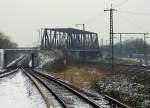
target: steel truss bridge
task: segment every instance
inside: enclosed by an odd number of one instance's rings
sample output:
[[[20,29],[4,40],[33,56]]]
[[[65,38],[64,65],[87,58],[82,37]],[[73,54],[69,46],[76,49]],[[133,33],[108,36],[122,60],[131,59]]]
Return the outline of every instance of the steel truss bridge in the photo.
[[[63,51],[66,53],[67,52],[72,52],[72,55],[77,52],[79,53],[79,57],[85,59],[85,56],[94,55],[99,53],[99,49],[98,34],[93,32],[87,31],[71,28],[46,28],[41,31],[41,44],[40,48],[43,49],[55,49]]]
[[[46,28],[42,31],[41,48],[51,48],[64,50],[79,51],[87,51],[92,50],[90,51],[95,51],[99,50],[98,36],[97,33],[89,32],[90,31],[85,31],[77,29],[69,28],[56,28],[52,29],[50,28]]]

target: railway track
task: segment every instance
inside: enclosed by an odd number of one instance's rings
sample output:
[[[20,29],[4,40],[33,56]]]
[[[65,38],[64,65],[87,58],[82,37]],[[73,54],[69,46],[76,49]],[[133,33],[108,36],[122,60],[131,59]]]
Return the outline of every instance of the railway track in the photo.
[[[75,107],[82,108],[119,108],[129,108],[129,107],[112,98],[108,96],[105,96],[105,99],[100,100],[102,101],[97,101],[93,99],[94,95],[90,94],[85,91],[81,90],[80,89],[73,86],[60,80],[54,78],[47,74],[40,72],[34,71],[36,70],[26,69],[22,69],[31,80],[33,81],[33,78],[37,80],[40,83],[45,86],[54,97],[59,103],[62,107],[67,108],[77,108]],[[35,84],[35,81],[34,82]],[[90,95],[92,96],[89,96]]]
[[[0,74],[0,78],[3,78],[15,73],[19,70],[17,69],[13,69],[15,70],[8,70],[4,72],[1,72]]]
[[[147,78],[150,78],[150,71],[149,67],[147,68],[148,67],[137,66],[139,65],[135,66],[134,65],[132,66],[124,65],[120,66],[120,69],[119,66],[119,65],[115,67],[115,72],[118,74],[122,74],[136,76]],[[119,69],[117,69],[118,67]]]
[[[23,55],[13,61],[12,63],[8,64],[6,68],[9,69],[17,68],[18,67],[22,65],[23,64],[23,60],[24,62],[27,57],[27,55]]]
[[[0,72],[0,78],[6,77],[18,71],[19,68],[17,67],[21,66],[26,59],[28,57],[25,55],[23,56],[21,56],[15,60],[13,60],[15,61],[11,63],[7,66],[7,70],[6,68],[3,72]]]
[[[19,62],[15,62],[12,66],[18,67],[31,79],[39,90],[43,97],[46,97],[46,99],[44,99],[47,103],[47,105],[51,105],[49,104],[52,103],[49,98],[48,100],[46,96],[43,91],[42,93],[43,88],[40,88],[39,85],[43,85],[43,87],[45,87],[53,97],[53,101],[57,101],[57,103],[59,103],[59,107],[58,106],[58,104],[54,104],[53,103],[53,107],[58,108],[61,107],[66,108],[103,108],[131,108],[124,104],[108,96],[107,95],[100,99],[95,98],[96,96],[73,86],[60,80],[50,76],[50,75],[40,72],[28,68],[24,69],[20,67],[23,66],[23,67],[27,64],[25,63],[27,56],[25,56],[19,60],[16,60]],[[14,69],[16,70],[8,71],[7,71],[0,73],[0,78],[2,78],[14,73],[18,71],[18,69]]]
[[[46,87],[53,95],[59,102],[64,108],[68,108],[73,107],[73,108],[79,106],[77,107],[92,108],[102,108],[101,106],[96,103],[92,100],[89,99],[77,91],[70,87],[58,81],[57,79],[51,78],[43,74],[38,73],[34,71],[34,72],[30,70],[26,70],[26,72],[30,73],[30,75],[31,75]]]
[[[122,74],[135,75],[147,77],[149,78],[150,76],[150,66],[135,65],[120,64],[114,64],[114,70],[115,74]],[[109,69],[110,67],[110,63],[106,63],[92,62],[88,62],[98,66],[99,67],[105,69]]]

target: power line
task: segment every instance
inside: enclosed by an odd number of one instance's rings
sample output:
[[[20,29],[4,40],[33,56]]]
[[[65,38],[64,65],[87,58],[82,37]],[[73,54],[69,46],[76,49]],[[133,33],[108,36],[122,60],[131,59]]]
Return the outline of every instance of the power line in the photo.
[[[111,0],[110,4],[113,4],[113,0]]]
[[[120,12],[128,14],[141,15],[143,15],[150,16],[150,13],[137,12],[129,11],[118,11]]]
[[[130,0],[124,0],[119,3],[113,6],[115,7],[119,7],[123,5]]]
[[[96,20],[97,18],[98,20],[98,16],[99,17],[103,14],[103,10],[98,13],[98,14],[84,22],[86,23],[90,23]]]
[[[120,16],[130,24],[134,25],[135,27],[142,31],[148,31],[146,29],[141,26],[140,26],[132,21],[133,20],[129,20],[131,19],[123,15],[119,14],[119,12],[117,12]],[[133,18],[132,17],[132,19],[133,19]],[[135,21],[135,20],[134,19],[134,21]]]

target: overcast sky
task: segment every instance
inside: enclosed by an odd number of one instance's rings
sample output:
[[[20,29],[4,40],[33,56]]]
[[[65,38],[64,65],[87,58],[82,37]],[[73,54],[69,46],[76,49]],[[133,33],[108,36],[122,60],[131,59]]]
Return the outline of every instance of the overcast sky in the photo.
[[[33,46],[34,43],[38,41],[38,31],[40,28],[47,27],[53,28],[56,27],[75,27],[76,22],[77,23],[85,23],[86,25],[86,29],[92,31],[99,33],[99,37],[102,38],[106,39],[110,36],[108,35],[109,31],[109,13],[104,13],[104,9],[110,8],[110,1],[112,0],[0,0],[0,31],[3,32],[10,37],[13,41],[18,43],[21,47]],[[118,11],[114,13],[114,32],[149,32],[150,30],[150,0],[113,0],[113,4],[114,6]],[[126,12],[126,11],[130,11],[131,12]]]

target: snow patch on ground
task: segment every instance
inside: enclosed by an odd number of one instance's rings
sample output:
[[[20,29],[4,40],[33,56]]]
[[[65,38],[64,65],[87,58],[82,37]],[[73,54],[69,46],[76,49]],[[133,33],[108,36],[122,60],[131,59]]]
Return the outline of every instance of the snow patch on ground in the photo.
[[[119,95],[119,96],[123,102],[133,101],[140,104],[138,105],[141,105],[140,108],[145,108],[150,107],[150,86],[143,85],[138,83],[133,82],[132,80],[128,78],[123,75],[116,75],[112,76],[103,80],[98,82],[98,86],[101,92],[108,93],[112,93],[112,92],[118,95]]]
[[[42,68],[45,64],[49,63],[50,65],[51,63],[55,58],[56,57],[51,57],[50,55],[46,55],[42,53],[39,53],[39,68]]]
[[[0,73],[5,71],[5,69],[0,69]]]
[[[62,56],[61,52],[57,51],[40,51],[38,54],[39,60],[39,64],[38,68],[42,68],[45,64],[47,64],[51,65],[55,59],[60,58],[58,57]]]

